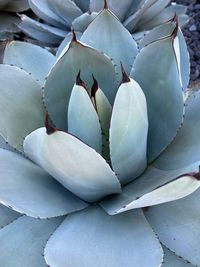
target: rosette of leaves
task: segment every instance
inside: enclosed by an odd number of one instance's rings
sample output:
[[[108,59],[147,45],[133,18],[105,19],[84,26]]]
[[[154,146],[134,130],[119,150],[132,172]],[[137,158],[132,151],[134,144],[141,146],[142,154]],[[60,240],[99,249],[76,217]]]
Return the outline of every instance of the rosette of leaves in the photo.
[[[20,21],[20,19],[14,14],[17,12],[21,12],[27,10],[29,7],[28,0],[0,0],[0,40],[5,40],[7,39],[15,33],[19,32],[20,30],[17,26],[17,25]]]
[[[199,222],[200,216],[199,204],[200,192],[199,170],[200,152],[200,93],[196,91],[188,96],[186,90],[189,78],[189,63],[187,50],[183,36],[175,18],[151,31],[143,40],[139,53],[136,44],[131,35],[110,10],[104,9],[93,21],[78,41],[74,33],[70,44],[65,48],[57,59],[50,52],[32,44],[20,42],[11,42],[5,50],[4,64],[0,65],[0,132],[9,145],[22,154],[0,148],[0,214],[0,223],[2,227],[0,231],[0,262],[3,267],[40,267],[47,266],[64,267],[68,266],[79,267],[107,266],[112,267],[131,266],[156,267],[161,266],[193,266],[200,264],[199,242],[200,232]],[[192,263],[187,265],[186,260]]]
[[[162,1],[164,0],[127,0],[123,1],[109,0],[62,0],[29,0],[30,7],[33,11],[44,22],[37,21],[25,15],[21,15],[21,22],[19,26],[21,30],[25,32],[29,36],[49,46],[58,46],[66,36],[65,45],[71,37],[70,33],[72,28],[80,36],[102,8],[108,5],[111,10],[131,33],[135,33],[134,38],[140,39],[144,34],[144,32],[151,29],[156,26],[169,20],[173,17],[175,12],[176,12],[180,19],[181,25],[187,21],[186,8],[181,5],[169,5],[170,0]]]

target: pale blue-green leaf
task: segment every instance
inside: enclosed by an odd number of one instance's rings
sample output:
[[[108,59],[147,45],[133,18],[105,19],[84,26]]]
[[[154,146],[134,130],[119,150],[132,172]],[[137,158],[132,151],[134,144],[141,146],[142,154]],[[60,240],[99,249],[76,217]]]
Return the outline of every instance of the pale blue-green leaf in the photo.
[[[79,8],[84,12],[87,12],[89,10],[90,0],[83,0],[85,1],[81,0],[74,0],[74,1]]]
[[[20,214],[16,212],[11,209],[4,206],[5,205],[0,205],[0,229],[4,227],[15,220],[19,217],[20,217]]]
[[[43,252],[45,244],[52,234],[56,229],[62,222],[63,218],[56,218],[49,220],[41,220],[23,216],[7,226],[0,230],[0,248],[1,246],[0,255],[0,261],[2,267],[47,267],[43,256]]]
[[[68,25],[71,25],[72,21],[77,17],[83,14],[83,13],[79,7],[71,0],[64,0],[66,1],[60,0],[47,0],[49,6],[55,14],[62,18],[62,19],[68,23]]]
[[[62,55],[62,51],[64,54],[64,48],[66,52],[66,50],[67,50],[72,39],[73,35],[72,31],[71,33],[70,31],[66,36],[64,40],[62,41],[57,50],[56,55],[57,58],[60,57],[61,53]],[[81,40],[80,39],[82,35],[82,33],[78,32],[75,31],[76,36],[77,40]]]
[[[164,254],[164,258],[163,262],[162,267],[193,267],[195,266],[191,264],[186,261],[179,256],[178,256],[174,253],[168,249],[164,246],[162,246],[163,248]]]
[[[45,249],[45,258],[48,265],[53,266],[65,267],[65,266],[82,267],[122,267],[120,266],[130,267],[134,266],[151,267],[160,266],[163,255],[162,249],[157,239],[145,218],[141,210],[133,211],[127,213],[114,216],[109,216],[97,206],[93,206],[81,212],[69,215],[55,232],[48,242]]]
[[[35,14],[40,18],[52,25],[62,28],[65,28],[69,25],[66,25],[66,22],[60,17],[55,14],[50,8],[48,4],[48,0],[28,0],[29,2],[30,7]]]
[[[12,1],[14,0],[10,0],[6,2],[8,3],[4,6],[3,10],[11,12],[21,12],[27,10],[29,7],[28,1],[26,0],[18,0]]]
[[[184,166],[196,162],[200,160],[200,153],[199,155],[200,147],[200,116],[200,91],[196,91],[187,98],[186,105],[186,109],[183,124],[176,137],[172,143],[168,147],[160,156],[154,163],[154,166],[164,170],[169,170],[183,167]]]
[[[133,1],[132,2],[132,3],[129,9],[126,14],[126,18],[127,18],[138,11],[138,9],[140,9],[142,5],[143,5],[146,0],[135,0]]]
[[[67,50],[59,58],[57,62],[52,69],[47,78],[45,85],[44,94],[44,98],[46,106],[51,118],[56,126],[60,129],[67,129],[67,112],[69,100],[74,83],[75,83],[78,72],[81,71],[81,76],[83,80],[88,86],[90,89],[93,83],[92,74],[94,75],[98,82],[101,88],[111,103],[113,103],[115,95],[117,90],[117,86],[114,66],[109,58],[92,48],[84,45],[81,43],[76,41],[72,41]]]
[[[20,155],[0,148],[0,167],[1,171],[0,182],[0,203],[13,209],[21,213],[27,214],[29,216],[43,218],[47,218],[61,216],[84,208],[88,205],[83,202],[64,188],[38,166]]]
[[[72,26],[73,30],[80,32],[84,32],[87,28],[88,26],[94,19],[97,15],[99,13],[94,12],[90,13],[86,12],[88,13],[85,13],[78,17],[72,22]]]
[[[22,146],[24,137],[34,130],[43,125],[44,117],[44,109],[42,101],[42,94],[40,86],[30,75],[24,71],[16,67],[7,65],[0,65],[0,113],[4,115],[0,117],[0,133],[8,143],[19,151],[24,151]]]
[[[102,10],[104,6],[104,0],[90,0],[90,4],[89,9],[91,12],[98,12]]]
[[[133,39],[137,42],[139,48],[139,44],[140,40],[144,38],[147,33],[146,31],[140,31],[142,32],[137,32],[132,34]]]
[[[112,107],[109,102],[102,90],[99,88],[98,88],[93,99],[92,99],[94,103],[96,110],[98,114],[99,120],[101,125],[102,133],[102,145],[103,143],[102,150],[102,154],[105,159],[109,162],[110,162],[109,143],[109,133],[110,123],[112,111]]]
[[[151,198],[152,195],[149,193],[157,193],[155,190],[163,187],[164,190],[164,186],[172,181],[176,178],[182,176],[186,173],[194,172],[198,172],[199,167],[199,163],[194,164],[184,167],[186,168],[179,169],[172,171],[164,171],[157,169],[153,167],[148,167],[144,174],[143,174],[136,180],[123,187],[122,193],[116,196],[109,197],[101,202],[101,206],[110,214],[113,215],[119,212],[123,212],[129,209],[137,208],[137,206],[143,207],[151,205],[155,205],[155,201],[153,204],[154,199],[157,202],[156,198],[152,199]],[[147,202],[141,202],[147,198]],[[165,196],[161,195],[160,197],[164,197],[163,200],[165,200]]]
[[[73,136],[61,131],[56,131],[55,133],[48,135],[45,128],[40,128],[25,138],[24,146],[25,154],[32,160],[38,164],[57,180],[65,187],[79,197],[89,202],[94,202],[99,200],[107,195],[121,192],[120,184],[116,176],[103,158],[94,150]]]
[[[199,245],[200,239],[200,229],[199,225],[200,217],[199,203],[200,193],[200,189],[189,196],[183,199],[149,208],[145,215],[162,243],[169,249],[190,262],[195,265],[200,265],[200,249]]]
[[[110,150],[111,164],[113,169],[117,175],[121,183],[125,184],[131,181],[141,174],[145,169],[147,165],[147,141],[148,125],[147,106],[145,97],[143,92],[138,83],[131,79],[130,78],[130,82],[122,83],[119,88],[116,96],[113,108],[110,127]]]
[[[6,34],[18,32],[20,31],[17,25],[20,21],[20,19],[16,16],[12,14],[6,12],[2,12],[1,10],[0,17],[0,40],[6,39]]]
[[[16,152],[16,150],[8,144],[2,136],[0,136],[0,148],[1,148],[15,152]]]
[[[51,46],[60,44],[60,42],[64,39],[67,34],[67,31],[62,30],[55,27],[50,26],[46,24],[44,24],[32,19],[25,15],[21,15],[21,21],[18,25],[18,26],[24,33],[33,38],[44,43],[45,45],[49,45]]]
[[[68,133],[69,133],[77,137],[85,143],[94,149],[101,154],[102,150],[102,141],[101,128],[98,116],[93,104],[88,93],[84,87],[79,85],[74,84],[72,91],[69,102],[68,111]]]
[[[150,161],[154,160],[169,144],[175,137],[183,119],[184,106],[183,101],[183,93],[180,80],[176,57],[173,47],[173,42],[174,38],[170,37],[167,37],[154,42],[145,47],[141,50],[134,63],[131,75],[140,85],[145,94],[147,102],[149,123],[148,144],[148,157]]]
[[[39,46],[34,45],[30,43],[21,42],[17,41],[13,41],[7,45],[6,50],[5,48],[3,63],[5,64],[9,64],[14,65],[20,68],[22,68],[27,72],[32,75],[34,79],[39,82],[40,85],[43,85],[45,78],[56,60],[56,57],[45,49],[44,49]],[[33,56],[34,53],[34,58]]]
[[[133,0],[123,0],[125,1],[117,0],[110,0],[109,3],[110,10],[122,21],[124,20],[127,14],[127,13],[130,9],[132,5]]]
[[[104,9],[91,23],[81,37],[81,41],[105,53],[114,60],[117,65],[117,72],[121,73],[120,68],[120,63],[122,63],[128,75],[130,73],[133,62],[138,52],[136,43],[129,32],[125,29],[121,23],[113,13],[106,9]]]
[[[137,23],[136,28],[140,30],[142,27],[143,29],[143,25],[147,23],[162,11],[170,2],[170,0],[155,0],[152,5],[147,9],[143,12],[140,18],[140,21]]]

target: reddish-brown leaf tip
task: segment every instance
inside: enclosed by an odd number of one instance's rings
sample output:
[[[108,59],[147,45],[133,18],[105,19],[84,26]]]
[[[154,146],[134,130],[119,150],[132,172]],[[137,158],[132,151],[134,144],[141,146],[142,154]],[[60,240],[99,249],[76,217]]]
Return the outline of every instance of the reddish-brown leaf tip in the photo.
[[[130,82],[130,79],[127,74],[123,66],[122,62],[121,61],[121,66],[122,78],[121,85],[122,83],[126,83]]]
[[[45,122],[46,132],[48,135],[52,134],[57,131],[57,129],[50,120],[49,117],[48,112],[46,112],[45,118]]]
[[[93,80],[93,84],[91,90],[91,96],[95,98],[95,95],[98,89],[99,88],[98,83],[93,74],[92,73]]]
[[[108,4],[107,0],[104,0],[104,9],[108,9]]]
[[[76,78],[76,85],[78,85],[84,87],[86,90],[86,85],[82,79],[81,80],[80,73],[80,69]]]

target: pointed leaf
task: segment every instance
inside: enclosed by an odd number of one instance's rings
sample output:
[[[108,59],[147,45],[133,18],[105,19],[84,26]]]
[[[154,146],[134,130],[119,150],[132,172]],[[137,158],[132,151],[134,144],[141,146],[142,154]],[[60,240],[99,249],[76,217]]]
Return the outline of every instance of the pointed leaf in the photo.
[[[1,230],[0,231],[0,244],[1,248],[0,253],[0,261],[2,266],[7,267],[15,266],[16,267],[46,267],[45,261],[43,257],[43,250],[46,243],[49,238],[62,221],[64,218],[57,218],[49,220],[41,220],[35,219],[25,216],[23,216]]]
[[[84,32],[87,28],[88,26],[94,19],[97,15],[99,13],[94,12],[90,13],[86,12],[88,13],[85,13],[75,19],[72,23],[72,28],[76,31],[80,32]]]
[[[23,69],[30,74],[34,76],[32,77],[37,80],[40,84],[41,85],[43,85],[45,77],[46,77],[49,71],[55,62],[55,56],[47,51],[47,50],[35,45],[28,43],[16,41],[14,41],[7,45],[4,54],[3,64],[11,64]],[[33,56],[34,53],[34,58]]]
[[[190,262],[195,265],[200,265],[200,250],[199,246],[200,238],[200,230],[199,226],[200,214],[199,207],[200,189],[189,196],[180,200],[152,207],[145,214],[159,238],[162,243],[172,251]]]
[[[0,229],[4,227],[15,220],[19,217],[20,217],[20,214],[14,211],[13,210],[2,205],[0,205]]]
[[[84,81],[88,86],[88,88],[91,88],[93,82],[92,78],[92,74],[94,75],[98,82],[101,88],[112,104],[117,90],[117,84],[115,78],[115,72],[114,67],[111,61],[107,56],[103,55],[99,52],[94,49],[84,45],[81,43],[76,41],[72,41],[67,50],[59,58],[56,64],[55,64],[47,78],[44,90],[44,97],[46,106],[50,116],[57,128],[66,130],[67,126],[67,122],[66,117],[70,95],[71,95],[71,91],[76,80],[77,73],[80,71],[81,72],[81,76]]]
[[[0,167],[1,171],[0,182],[0,203],[12,208],[17,211],[33,217],[46,218],[61,216],[86,207],[87,205],[61,186],[51,177],[39,167],[20,155],[6,150],[0,149]]]
[[[156,158],[167,146],[175,137],[182,122],[184,106],[183,103],[183,95],[175,53],[173,47],[174,37],[170,36],[154,42],[145,47],[141,50],[134,63],[131,75],[140,85],[145,94],[147,102],[149,123],[148,146],[148,156],[150,161]]]
[[[146,221],[141,211],[132,211],[128,213],[116,216],[109,216],[98,207],[94,206],[82,212],[69,215],[49,240],[45,249],[45,258],[47,263],[51,266],[56,266],[63,267],[67,265],[75,267],[91,267],[95,265],[97,267],[119,267],[123,266],[130,267],[134,266],[151,267],[159,266],[162,261],[162,249],[156,237]]]
[[[74,0],[74,1],[76,4],[82,11],[87,12],[89,9],[90,0],[83,0],[85,1],[81,0]]]
[[[22,151],[23,138],[32,131],[43,125],[44,115],[44,109],[41,97],[42,96],[39,84],[29,75],[24,71],[16,67],[7,65],[0,65],[0,113],[4,115],[0,117],[0,133],[8,143],[18,150]]]
[[[29,135],[25,140],[24,146],[25,154],[37,163],[57,180],[65,187],[81,198],[89,202],[97,201],[105,196],[109,194],[119,193],[121,190],[119,182],[117,178],[103,158],[94,150],[73,136],[64,132],[58,131],[48,135],[45,128],[40,128]]]
[[[169,146],[154,163],[155,166],[161,169],[165,170],[169,170],[183,167],[184,166],[196,162],[200,160],[200,153],[199,155],[200,147],[200,138],[199,140],[200,132],[200,115],[199,117],[200,111],[200,90],[190,95],[186,102],[186,108],[184,120],[183,124],[176,137],[173,142]]]
[[[112,113],[110,131],[110,153],[112,166],[119,179],[122,184],[125,184],[131,181],[139,175],[145,170],[147,163],[146,155],[147,143],[148,122],[146,100],[144,94],[141,89],[138,83],[131,79],[129,81],[121,84],[118,90],[114,104]]]
[[[81,37],[81,41],[105,53],[114,60],[118,67],[117,70],[120,71],[120,63],[121,61],[126,71],[129,75],[135,57],[137,54],[137,46],[131,35],[123,26],[113,13],[106,9],[104,9],[91,23]]]
[[[85,143],[96,150],[97,152],[101,154],[102,148],[102,142],[101,129],[98,116],[90,98],[88,93],[84,87],[79,85],[74,85],[70,99],[69,103],[68,112],[68,132],[73,135],[77,137]]]
[[[130,209],[134,209],[140,207],[144,207],[154,205],[163,202],[175,199],[177,198],[176,191],[180,195],[185,193],[188,190],[189,193],[194,189],[199,186],[199,181],[194,181],[193,178],[185,178],[182,180],[176,181],[176,178],[184,175],[185,173],[198,172],[199,167],[199,163],[197,164],[189,165],[184,168],[171,171],[164,171],[151,167],[148,168],[143,175],[142,175],[136,180],[124,187],[123,188],[122,193],[116,196],[109,197],[101,202],[101,206],[110,214],[113,215],[117,213],[123,212]],[[187,185],[187,183],[191,186],[185,189],[183,185]],[[186,184],[179,185],[182,181]],[[176,188],[174,187],[177,183],[178,185]],[[174,184],[173,180],[175,180]],[[172,189],[168,190],[172,187]]]

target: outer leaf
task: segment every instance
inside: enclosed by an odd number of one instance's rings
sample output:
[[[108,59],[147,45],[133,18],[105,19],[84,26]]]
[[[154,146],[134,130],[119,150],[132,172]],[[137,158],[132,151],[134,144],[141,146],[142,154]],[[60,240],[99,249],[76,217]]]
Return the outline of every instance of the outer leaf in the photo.
[[[93,20],[97,15],[97,13],[96,12],[88,13],[89,12],[85,13],[75,19],[72,23],[72,27],[75,31],[84,32],[87,28],[88,26]]]
[[[131,35],[123,26],[117,18],[109,10],[105,9],[91,22],[91,23],[81,37],[81,41],[105,53],[109,56],[114,59],[118,66],[117,70],[120,71],[120,62],[122,62],[124,66],[127,73],[129,74],[135,57],[137,54],[137,46]]]
[[[40,47],[29,43],[14,41],[7,45],[7,46],[4,53],[4,58],[3,63],[6,64],[11,64],[23,69],[30,74],[32,74],[35,79],[41,84],[39,85],[43,85],[45,77],[46,77],[49,71],[55,62],[55,56],[54,56],[45,49],[43,49]],[[33,56],[34,53],[34,58]]]
[[[0,117],[0,132],[3,137],[7,140],[9,144],[20,151],[22,151],[23,138],[27,135],[32,131],[43,125],[44,115],[44,108],[42,103],[40,87],[38,83],[29,75],[25,72],[16,67],[5,65],[0,65],[0,113],[4,115]]]
[[[6,12],[2,12],[1,10],[0,19],[0,40],[8,39],[7,38],[9,34],[9,33],[13,33],[18,32],[20,31],[16,25],[17,24],[20,22],[19,18],[12,14]]]
[[[164,256],[164,260],[162,266],[163,267],[173,267],[171,266],[180,267],[192,267],[192,266],[194,267],[194,265],[192,265],[180,257],[179,257],[165,247],[163,245]]]
[[[25,139],[24,148],[26,155],[41,166],[65,187],[81,198],[89,202],[95,202],[109,194],[119,193],[121,190],[119,182],[117,178],[103,158],[94,150],[83,143],[73,136],[63,132],[59,131],[49,135],[46,134],[46,128],[40,128],[32,133]]]
[[[185,198],[177,201],[156,206],[149,209],[146,215],[154,230],[163,244],[178,255],[182,257],[190,262],[195,265],[200,265],[200,248],[199,250],[200,234],[199,222],[200,218],[199,205],[200,190],[197,190],[196,192]]]
[[[147,163],[146,153],[147,145],[148,121],[146,100],[144,94],[141,89],[138,83],[131,79],[128,82],[122,83],[118,90],[114,104],[112,113],[110,131],[110,153],[112,166],[115,172],[118,176],[122,184],[125,184],[131,181],[139,175],[145,170]]]
[[[131,75],[140,85],[145,94],[147,102],[149,123],[148,150],[148,155],[150,162],[157,157],[175,137],[183,119],[183,112],[184,108],[183,101],[183,95],[175,53],[172,47],[173,43],[173,36],[154,42],[143,48],[137,57],[134,63]]]
[[[18,26],[24,33],[33,38],[39,41],[43,42],[47,45],[55,45],[60,44],[60,43],[64,38],[67,34],[67,31],[62,30],[45,24],[39,22],[32,19],[25,15],[21,15],[21,21],[19,25]]]
[[[198,168],[199,164],[194,164],[184,168],[172,171],[162,171],[158,169],[151,167],[148,168],[145,173],[136,180],[124,187],[121,194],[116,196],[110,197],[101,202],[101,206],[110,214],[113,215],[117,213],[123,212],[127,210],[136,208],[149,206],[161,203],[168,201],[173,197],[174,198],[170,200],[176,199],[177,195],[184,194],[188,189],[188,193],[191,188],[195,190],[196,186],[199,186],[199,182],[192,179],[184,178],[180,180],[175,181],[176,183],[172,182],[178,177],[187,173],[194,172],[198,172]],[[187,185],[187,183],[191,186],[184,188],[184,185]],[[174,187],[177,183],[179,186]],[[172,189],[168,189],[172,187]]]
[[[66,22],[61,18],[54,13],[50,8],[48,4],[48,0],[28,0],[29,2],[30,7],[37,16],[50,24],[61,28],[66,28]]]
[[[61,129],[65,129],[66,131],[67,126],[66,119],[69,100],[73,86],[76,80],[77,74],[80,69],[82,79],[86,82],[89,88],[91,88],[93,82],[92,77],[92,73],[98,81],[99,85],[106,95],[112,104],[117,90],[117,86],[115,78],[115,72],[114,67],[111,62],[109,58],[96,51],[96,50],[86,46],[79,42],[72,40],[66,52],[62,53],[62,55],[52,69],[50,73],[47,78],[44,91],[44,96],[46,105],[51,118],[56,126]]]
[[[2,228],[4,227],[8,224],[17,219],[20,215],[20,214],[2,205],[0,205],[0,228]]]
[[[48,242],[45,251],[45,258],[47,263],[51,266],[56,266],[63,267],[67,265],[75,267],[90,267],[95,265],[97,267],[119,267],[123,266],[130,267],[135,266],[152,267],[159,266],[162,261],[162,251],[160,245],[140,210],[116,216],[108,216],[99,208],[94,206],[82,212],[73,214],[67,217]]]
[[[63,218],[59,218],[48,220],[42,220],[34,219],[29,217],[23,216],[6,227],[0,230],[0,244],[1,248],[0,253],[0,261],[3,267],[28,267],[46,267],[44,259],[42,255],[43,253],[43,249],[48,239],[59,225],[62,221]]]
[[[1,171],[0,182],[0,203],[12,208],[20,213],[24,213],[32,217],[47,218],[65,215],[71,212],[85,208],[87,205],[61,186],[51,177],[39,167],[20,155],[6,150],[0,149],[0,167]]]
[[[102,148],[102,142],[101,129],[98,116],[86,89],[82,86],[78,85],[74,85],[70,99],[69,103],[68,112],[68,132],[82,140],[85,143],[93,148],[99,153],[101,154]]]

